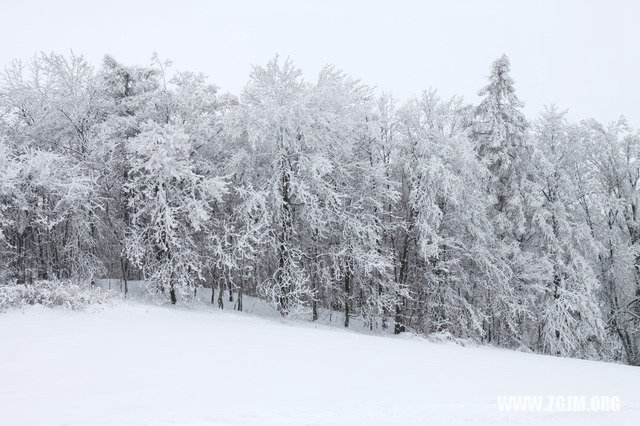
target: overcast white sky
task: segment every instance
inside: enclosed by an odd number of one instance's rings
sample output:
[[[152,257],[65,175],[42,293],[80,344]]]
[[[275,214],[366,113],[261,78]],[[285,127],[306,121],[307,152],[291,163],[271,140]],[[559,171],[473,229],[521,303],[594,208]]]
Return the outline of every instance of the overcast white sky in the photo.
[[[263,64],[277,53],[291,58],[313,80],[323,64],[333,63],[350,74],[405,99],[429,86],[437,88],[443,96],[458,94],[475,103],[477,90],[483,86],[492,60],[504,52],[511,57],[512,72],[520,98],[527,103],[527,115],[534,117],[545,104],[553,103],[570,110],[571,119],[593,117],[606,122],[624,114],[635,127],[640,126],[640,0],[581,1],[577,0],[510,1],[506,0],[414,1],[249,1],[150,0],[146,1],[103,0],[99,2],[63,0],[52,1],[0,0],[0,67],[17,58],[25,59],[40,51],[73,52],[84,54],[96,66],[107,52],[126,63],[147,64],[154,50],[163,58],[172,59],[177,69],[205,72],[222,90],[238,93],[246,82],[251,64]]]

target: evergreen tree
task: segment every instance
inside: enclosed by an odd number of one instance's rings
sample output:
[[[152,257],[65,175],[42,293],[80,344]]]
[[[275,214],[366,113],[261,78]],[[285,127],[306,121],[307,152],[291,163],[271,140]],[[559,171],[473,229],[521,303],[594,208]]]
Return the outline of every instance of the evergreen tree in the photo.
[[[490,296],[491,313],[484,325],[488,341],[500,342],[503,337],[510,343],[519,345],[528,344],[525,337],[531,325],[532,286],[544,278],[544,266],[539,264],[534,253],[527,248],[534,231],[531,226],[531,220],[535,211],[535,190],[532,186],[532,149],[527,132],[529,125],[521,110],[524,104],[516,96],[513,80],[510,76],[510,61],[504,54],[493,63],[488,85],[478,92],[483,98],[475,110],[472,132],[478,154],[489,170],[487,185],[487,194],[490,198],[491,209],[490,215],[500,247],[501,257],[510,267],[511,282],[509,286]]]

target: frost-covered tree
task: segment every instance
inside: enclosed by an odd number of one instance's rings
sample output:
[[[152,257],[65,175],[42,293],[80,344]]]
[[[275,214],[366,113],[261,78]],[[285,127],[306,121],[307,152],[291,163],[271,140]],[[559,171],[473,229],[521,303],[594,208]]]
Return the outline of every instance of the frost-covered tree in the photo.
[[[510,75],[510,61],[504,54],[493,63],[488,83],[478,94],[484,98],[475,109],[472,130],[472,136],[479,156],[488,168],[487,191],[492,206],[490,216],[496,236],[500,243],[501,257],[511,270],[511,284],[504,292],[490,295],[491,313],[484,326],[488,340],[500,343],[502,339],[517,345],[527,345],[523,338],[530,329],[532,296],[531,287],[544,278],[544,267],[538,262],[535,253],[527,247],[532,235],[531,219],[535,211],[535,189],[532,185],[532,148],[527,132],[529,125],[522,111],[523,104],[516,95],[513,81]]]
[[[101,208],[95,180],[90,177],[82,167],[61,154],[30,149],[21,154],[11,153],[6,146],[2,149],[7,156],[3,166],[2,186],[6,204],[2,205],[3,228],[2,235],[7,255],[9,273],[18,283],[31,282],[37,279],[64,278],[90,280],[101,274],[102,263],[95,250],[97,242],[93,227],[93,219]]]
[[[298,309],[309,297],[309,277],[302,268],[303,253],[299,240],[299,234],[302,230],[299,224],[299,215],[308,193],[306,185],[299,172],[305,157],[303,149],[307,130],[311,122],[308,105],[308,84],[302,80],[301,73],[288,59],[281,65],[276,58],[268,63],[266,67],[254,67],[249,83],[242,94],[239,124],[248,141],[248,147],[251,151],[247,159],[252,162],[253,168],[250,178],[250,187],[258,191],[267,191],[270,220],[269,246],[273,251],[269,256],[275,256],[273,266],[262,287],[263,292],[274,302],[283,316]]]
[[[498,234],[505,237],[511,237],[517,240],[522,238],[526,233],[525,197],[523,183],[527,170],[526,166],[529,154],[527,136],[528,123],[521,109],[524,105],[517,97],[510,73],[510,61],[504,54],[493,63],[488,85],[479,91],[478,95],[483,97],[481,103],[476,107],[473,134],[478,154],[486,164],[490,172],[489,192],[495,207],[496,213],[494,220]]]
[[[572,143],[564,112],[560,112],[554,106],[545,109],[535,126],[535,137],[540,156],[536,163],[541,186],[542,200],[534,220],[539,231],[535,241],[541,257],[539,261],[548,265],[548,279],[540,286],[536,306],[538,322],[539,349],[544,352],[566,356],[597,356],[603,340],[603,323],[596,296],[599,286],[597,276],[592,266],[597,247],[587,223],[582,220],[577,188],[572,173],[576,160],[581,155],[576,151],[584,148]]]
[[[383,217],[388,207],[397,200],[397,192],[388,172],[388,158],[383,148],[381,131],[385,126],[382,108],[375,109],[370,88],[331,66],[323,69],[313,90],[314,125],[310,132],[314,147],[314,169],[321,165],[325,170],[321,176],[314,173],[312,189],[316,195],[316,210],[324,214],[326,224],[316,224],[312,251],[316,260],[315,267],[321,266],[320,275],[324,277],[324,287],[331,292],[344,311],[344,325],[349,327],[350,315],[359,314],[370,327],[384,326],[388,314],[406,292],[403,285],[393,278],[393,253],[384,241],[388,223]],[[325,254],[319,257],[317,245]]]
[[[104,117],[97,129],[98,146],[95,154],[100,161],[98,165],[100,184],[105,202],[105,219],[109,226],[109,233],[104,234],[105,251],[109,253],[108,271],[124,280],[125,296],[128,288],[127,281],[132,278],[138,278],[140,272],[135,270],[125,252],[124,244],[129,236],[132,214],[130,206],[130,193],[125,189],[131,178],[131,167],[129,155],[130,140],[140,133],[142,124],[148,121],[160,122],[159,114],[155,110],[155,101],[160,91],[159,71],[151,67],[131,67],[123,65],[110,56],[106,56],[98,76],[98,92],[101,102],[101,110]]]
[[[0,259],[6,267],[0,269],[0,280],[6,281],[17,271],[13,271],[8,266],[15,255],[11,243],[13,227],[16,225],[15,210],[11,208],[14,204],[17,191],[17,179],[19,172],[19,166],[12,149],[8,145],[4,138],[0,138],[0,248]]]
[[[508,283],[508,270],[497,253],[497,246],[488,214],[489,205],[482,184],[487,174],[484,164],[479,161],[466,133],[466,111],[459,98],[444,102],[431,89],[405,106],[401,112],[401,131],[406,159],[403,182],[406,188],[405,231],[413,246],[408,250],[414,255],[408,260],[411,264],[414,296],[420,315],[419,328],[427,332],[445,331],[470,337],[482,337],[484,333],[482,325],[487,315],[486,294],[503,294]]]
[[[11,259],[9,264],[12,276],[19,281],[51,278],[75,278],[90,279],[102,272],[103,262],[99,252],[99,241],[104,228],[99,216],[102,209],[95,172],[93,130],[99,118],[93,70],[82,57],[42,54],[27,63],[14,62],[3,72],[0,86],[2,113],[0,117],[5,146],[13,163],[13,195],[4,209],[11,210],[12,225],[3,231]]]
[[[597,271],[600,281],[601,289],[599,293],[605,319],[609,330],[618,337],[628,363],[634,365],[640,365],[640,327],[639,312],[640,288],[638,276],[638,247],[640,234],[638,225],[639,193],[640,136],[631,130],[625,120],[621,119],[606,127],[593,120],[584,122],[571,134],[579,154],[572,170],[584,221],[600,247],[593,255],[597,257]]]
[[[389,183],[373,188],[370,183],[383,176],[380,164],[365,160],[374,124],[371,90],[333,67],[324,67],[315,85],[303,81],[299,71],[288,61],[281,65],[276,59],[264,67],[256,67],[231,126],[237,128],[236,137],[246,140],[245,151],[240,159],[240,166],[244,174],[244,186],[255,193],[268,194],[267,203],[271,218],[270,241],[264,243],[274,249],[263,262],[273,266],[263,281],[263,288],[285,316],[310,301],[313,319],[318,318],[318,304],[342,308],[346,326],[354,312],[379,319],[392,303],[380,290],[390,283],[388,279],[392,266],[388,251],[382,243],[382,231],[376,213],[383,210],[384,199],[390,192]]]
[[[175,304],[178,296],[191,295],[197,281],[203,279],[204,259],[196,239],[197,233],[206,233],[209,228],[213,203],[221,201],[227,189],[223,179],[215,177],[205,177],[198,173],[191,155],[192,148],[188,136],[178,126],[149,123],[143,126],[140,133],[131,140],[128,153],[130,157],[130,178],[125,187],[129,194],[129,205],[132,216],[130,232],[125,245],[127,254],[142,270],[146,279],[161,288],[168,287],[171,303]]]
[[[348,328],[354,321],[371,328],[446,334],[563,356],[614,359],[640,365],[640,314],[638,169],[640,137],[622,120],[605,127],[592,120],[573,125],[556,109],[545,110],[533,127],[526,122],[505,55],[495,61],[478,106],[465,105],[461,99],[441,100],[433,90],[400,106],[390,93],[377,96],[372,88],[332,66],[324,67],[316,79],[306,80],[292,62],[275,59],[254,69],[241,95],[223,94],[201,74],[177,71],[155,54],[148,66],[127,66],[108,56],[96,71],[79,55],[40,54],[28,62],[12,62],[0,75],[0,263],[0,283],[57,281],[95,282],[95,278],[115,278],[128,279],[147,279],[154,289],[167,290],[171,302],[190,299],[203,286],[211,288],[211,302],[241,310],[245,294],[266,299],[284,315],[300,312],[314,319],[339,316]]]

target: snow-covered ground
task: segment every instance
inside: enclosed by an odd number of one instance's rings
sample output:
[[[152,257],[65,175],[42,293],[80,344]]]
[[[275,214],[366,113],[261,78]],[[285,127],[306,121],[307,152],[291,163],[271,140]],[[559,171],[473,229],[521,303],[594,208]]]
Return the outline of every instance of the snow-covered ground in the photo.
[[[640,368],[620,365],[534,355],[484,347],[462,347],[452,344],[435,344],[416,338],[368,335],[299,321],[288,321],[208,308],[161,307],[134,303],[117,303],[113,306],[80,312],[35,307],[0,314],[0,425],[42,424],[47,425],[262,425],[387,424],[410,425],[543,425],[635,425],[640,424]],[[496,398],[501,395],[564,396],[619,396],[622,410],[615,412],[500,412]]]

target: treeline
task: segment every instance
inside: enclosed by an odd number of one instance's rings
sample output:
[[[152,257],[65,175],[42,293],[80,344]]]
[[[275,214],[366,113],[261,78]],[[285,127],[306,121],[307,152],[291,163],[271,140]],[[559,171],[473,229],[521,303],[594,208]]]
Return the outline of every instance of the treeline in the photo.
[[[150,67],[128,67],[107,56],[96,71],[80,56],[40,55],[28,63],[12,62],[0,76],[0,233],[1,282],[36,284],[41,280],[69,280],[88,284],[99,278],[143,279],[173,302],[192,297],[198,286],[212,287],[222,308],[225,291],[237,298],[236,307],[241,309],[243,293],[268,299],[285,315],[307,309],[313,320],[323,308],[343,311],[345,327],[356,316],[372,328],[392,328],[397,333],[410,329],[421,333],[442,332],[499,345],[558,355],[623,361],[640,366],[640,190],[640,135],[622,120],[605,126],[593,120],[568,124],[564,111],[547,107],[533,123],[524,116],[511,79],[507,56],[496,59],[478,105],[469,105],[459,98],[443,100],[431,89],[402,105],[389,95],[375,96],[372,88],[329,65],[313,82],[305,80],[292,62],[275,59],[252,72],[240,96],[222,94],[200,74],[174,71],[155,56]]]

